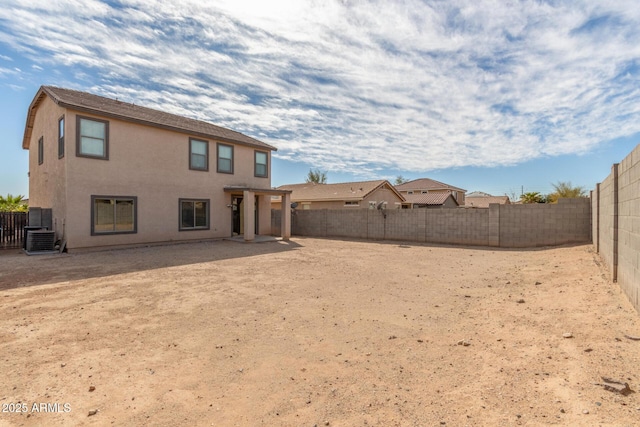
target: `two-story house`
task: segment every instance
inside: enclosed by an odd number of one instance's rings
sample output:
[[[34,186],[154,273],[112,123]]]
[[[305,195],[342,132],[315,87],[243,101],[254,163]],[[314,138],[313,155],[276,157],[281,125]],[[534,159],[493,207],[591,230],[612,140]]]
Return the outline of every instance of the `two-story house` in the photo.
[[[50,225],[68,249],[88,248],[211,239],[242,235],[251,242],[256,234],[271,235],[271,195],[283,196],[287,208],[291,192],[272,190],[271,185],[271,154],[276,148],[246,135],[205,122],[83,92],[43,85],[35,96],[28,110],[22,148],[29,150],[29,192],[30,206],[51,209]],[[282,237],[288,239],[290,235],[290,210],[283,208]]]

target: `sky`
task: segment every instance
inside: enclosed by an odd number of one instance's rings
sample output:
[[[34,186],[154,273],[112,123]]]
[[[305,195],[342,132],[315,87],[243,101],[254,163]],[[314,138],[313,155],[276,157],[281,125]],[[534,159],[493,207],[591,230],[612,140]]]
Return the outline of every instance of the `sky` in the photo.
[[[326,171],[328,183],[397,178],[432,178],[467,190],[519,196],[523,192],[550,193],[560,180],[592,190],[640,141],[640,10],[636,1],[558,0],[404,0],[385,1],[313,0],[267,1],[223,0],[4,0],[0,13],[0,194],[28,195],[28,154],[21,147],[28,107],[41,84],[81,90],[211,122],[246,134],[277,147],[272,164],[272,186],[303,182],[310,168]]]

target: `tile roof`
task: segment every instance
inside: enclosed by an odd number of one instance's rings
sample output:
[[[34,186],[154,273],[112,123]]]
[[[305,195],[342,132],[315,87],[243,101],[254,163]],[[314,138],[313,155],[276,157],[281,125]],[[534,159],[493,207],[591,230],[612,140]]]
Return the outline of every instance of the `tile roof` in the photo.
[[[425,194],[403,194],[407,202],[413,204],[432,205],[443,205],[450,196],[457,204],[458,204],[452,194],[443,192],[432,192]]]
[[[467,196],[465,199],[465,206],[468,207],[489,208],[489,204],[497,203],[498,204],[510,204],[509,196]]]
[[[97,115],[104,116],[190,134],[194,136],[198,136],[271,150],[276,150],[275,147],[241,133],[206,122],[185,117],[133,104],[80,91],[50,86],[41,86],[29,108],[23,144],[23,148],[28,148],[36,108],[45,96],[49,96],[55,103],[63,107]]]
[[[308,183],[284,185],[277,187],[278,190],[292,190],[291,201],[324,201],[347,200],[355,201],[364,199],[367,195],[386,184],[392,191],[396,192],[399,198],[402,199],[402,197],[387,180],[377,180],[373,181],[353,182],[329,184],[322,184]]]
[[[423,190],[448,189],[457,191],[466,192],[466,190],[461,188],[449,185],[432,179],[426,178],[423,178],[414,180],[395,186],[398,191]]]

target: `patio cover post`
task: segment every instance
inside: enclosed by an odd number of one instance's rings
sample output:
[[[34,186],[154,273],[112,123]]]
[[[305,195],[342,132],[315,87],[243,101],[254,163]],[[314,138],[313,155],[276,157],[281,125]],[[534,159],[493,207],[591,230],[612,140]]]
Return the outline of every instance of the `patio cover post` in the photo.
[[[254,241],[255,235],[255,192],[246,190],[243,193],[244,217],[244,241]]]
[[[283,193],[281,200],[282,200],[281,207],[281,236],[284,241],[289,241],[291,234],[291,193]]]

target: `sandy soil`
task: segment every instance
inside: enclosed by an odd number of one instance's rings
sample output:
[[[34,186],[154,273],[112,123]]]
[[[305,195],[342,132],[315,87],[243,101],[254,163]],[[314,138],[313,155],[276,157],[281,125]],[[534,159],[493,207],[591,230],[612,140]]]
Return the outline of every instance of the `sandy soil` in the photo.
[[[298,238],[288,242],[246,244],[224,241],[55,256],[24,256],[14,251],[0,255],[0,406],[0,426],[43,425],[388,426],[639,425],[640,393],[622,395],[603,389],[602,375],[627,382],[633,390],[640,389],[640,342],[624,336],[640,336],[640,319],[588,245],[524,251]]]

